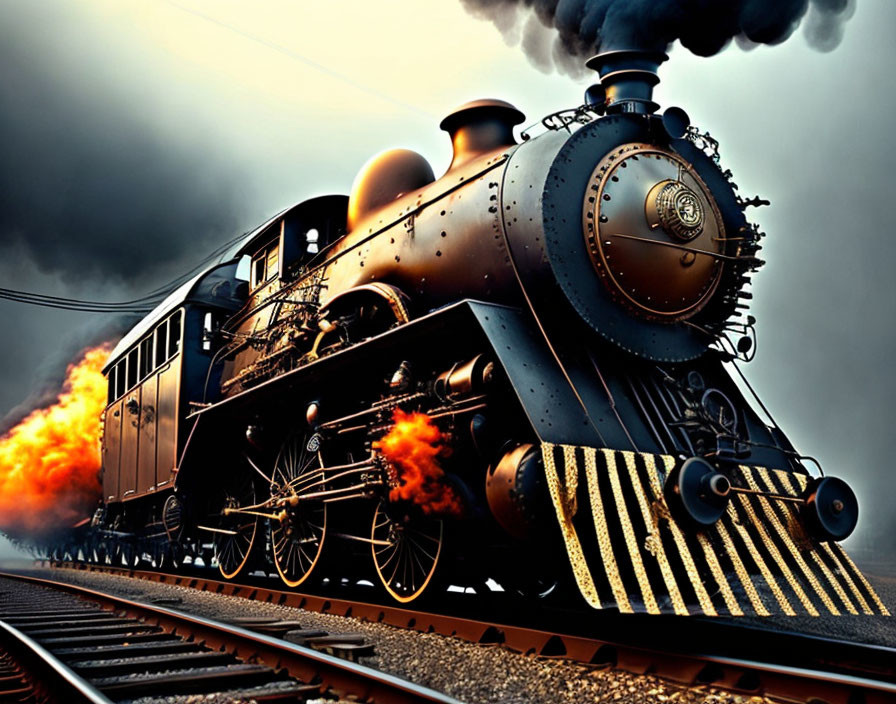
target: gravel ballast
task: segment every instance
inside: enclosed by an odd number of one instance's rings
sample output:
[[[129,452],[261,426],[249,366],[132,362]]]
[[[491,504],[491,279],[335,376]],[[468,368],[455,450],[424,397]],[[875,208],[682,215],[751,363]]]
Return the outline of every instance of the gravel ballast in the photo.
[[[624,671],[593,667],[558,659],[527,656],[494,646],[483,646],[436,634],[421,633],[330,614],[323,614],[200,591],[186,587],[140,581],[125,577],[63,569],[31,569],[33,574],[80,585],[140,601],[170,600],[172,608],[221,621],[251,617],[299,621],[308,629],[320,629],[332,633],[363,633],[375,644],[374,655],[360,659],[360,663],[435,689],[469,704],[536,704],[626,702],[649,704],[667,702],[718,704],[765,704],[769,699],[728,693],[708,686],[685,688],[648,676],[633,675]]]

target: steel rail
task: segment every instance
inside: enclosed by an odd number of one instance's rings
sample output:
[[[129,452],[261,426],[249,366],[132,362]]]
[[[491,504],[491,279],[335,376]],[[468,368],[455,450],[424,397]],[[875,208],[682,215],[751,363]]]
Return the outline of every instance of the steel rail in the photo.
[[[197,574],[180,575],[88,564],[53,563],[57,566],[131,577],[313,611],[356,618],[421,632],[433,632],[478,644],[501,645],[513,651],[598,665],[607,665],[637,674],[649,674],[684,686],[707,685],[749,695],[763,694],[799,702],[823,702],[827,704],[879,704],[896,701],[896,649],[732,623],[714,619],[647,616],[601,616],[604,632],[594,636],[592,628],[546,630],[528,626],[492,622],[443,613],[418,611],[403,607],[272,588],[261,583],[245,584],[215,580]],[[811,651],[820,653],[810,666],[774,661],[775,654],[811,661]],[[710,651],[706,643],[736,649],[735,655]],[[831,663],[831,654],[840,652],[844,664]]]
[[[320,683],[322,692],[331,691],[339,695],[384,704],[417,704],[429,702],[439,704],[461,704],[457,700],[436,691],[397,677],[310,648],[239,627],[162,606],[143,603],[65,582],[14,573],[0,572],[0,577],[33,584],[76,595],[111,607],[118,612],[157,625],[164,630],[183,636],[186,632],[214,649],[229,651],[241,660],[262,663],[276,670],[284,669],[301,681]],[[104,698],[95,702],[104,704],[109,701]]]
[[[112,704],[112,700],[108,698],[92,685],[74,672],[70,668],[31,638],[14,627],[0,620],[0,642],[12,651],[17,660],[26,659],[31,663],[37,663],[37,668],[28,667],[31,669],[40,669],[55,684],[61,684],[66,691],[64,695],[54,689],[59,701],[70,702],[74,704]],[[49,686],[47,680],[43,680],[44,686]]]

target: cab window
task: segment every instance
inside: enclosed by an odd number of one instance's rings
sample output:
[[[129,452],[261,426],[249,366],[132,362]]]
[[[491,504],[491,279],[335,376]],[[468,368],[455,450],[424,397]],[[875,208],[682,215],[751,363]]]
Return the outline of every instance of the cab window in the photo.
[[[119,398],[123,396],[126,390],[126,377],[125,373],[126,367],[126,360],[122,360],[117,363],[115,368],[116,372],[115,376],[116,378],[116,398]]]
[[[155,366],[157,367],[161,366],[167,359],[168,337],[168,321],[165,321],[156,329]]]
[[[169,358],[176,354],[180,348],[180,347],[182,312],[180,310],[170,318],[170,327],[168,335],[168,354]]]
[[[251,288],[254,290],[275,277],[278,273],[279,255],[279,242],[275,241],[253,257],[251,267]]]
[[[117,366],[110,368],[108,375],[108,403],[111,404],[116,398],[116,378]]]
[[[140,345],[140,379],[142,380],[146,378],[153,369],[152,360],[153,362],[153,337],[149,336],[142,341]]]
[[[127,388],[128,390],[136,386],[138,378],[138,348],[134,348],[127,356]]]

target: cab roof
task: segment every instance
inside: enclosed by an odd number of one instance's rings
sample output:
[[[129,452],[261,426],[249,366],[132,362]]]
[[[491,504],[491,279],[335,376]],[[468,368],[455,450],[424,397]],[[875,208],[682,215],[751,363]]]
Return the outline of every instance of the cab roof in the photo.
[[[179,307],[189,303],[196,303],[219,307],[232,307],[243,302],[238,291],[240,280],[235,277],[238,261],[234,259],[225,263],[212,265],[176,289],[129,331],[115,346],[102,370],[104,374],[164,318]]]

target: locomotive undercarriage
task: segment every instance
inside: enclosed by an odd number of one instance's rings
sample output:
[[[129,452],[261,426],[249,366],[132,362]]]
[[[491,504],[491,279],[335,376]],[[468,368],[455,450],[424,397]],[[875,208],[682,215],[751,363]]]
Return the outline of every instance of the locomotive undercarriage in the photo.
[[[208,453],[192,468],[181,472],[177,492],[111,506],[96,516],[88,543],[97,547],[81,554],[83,559],[133,566],[141,562],[164,568],[185,563],[216,565],[226,579],[260,570],[279,575],[286,586],[310,588],[324,580],[379,582],[397,601],[410,601],[436,586],[441,575],[451,575],[451,584],[482,589],[490,578],[512,593],[531,595],[554,590],[561,570],[547,550],[542,569],[520,570],[518,565],[532,556],[532,531],[527,531],[528,543],[509,537],[489,515],[487,489],[481,480],[513,449],[534,444],[536,435],[519,431],[528,425],[509,382],[493,357],[473,333],[468,340],[404,356],[390,345],[387,355],[376,352],[364,364],[350,363],[351,372],[335,385],[328,373],[324,385],[301,384],[294,405],[272,404],[267,413],[254,415],[249,423],[236,413],[227,432],[215,434],[216,444],[197,439]],[[440,431],[442,448],[437,461],[444,474],[438,480],[457,503],[452,511],[432,510],[426,504],[395,496],[402,470],[374,447],[396,424],[396,409],[406,414],[420,413]],[[546,545],[555,536],[547,506],[530,507],[544,525],[536,545]],[[362,358],[357,350],[346,350],[350,358]],[[221,449],[222,438],[235,438]]]
[[[197,423],[186,460],[180,467],[176,492],[110,505],[99,513],[77,558],[126,565],[148,562],[162,569],[188,563],[216,566],[227,579],[261,572],[278,575],[288,587],[331,590],[334,584],[378,584],[395,600],[406,602],[424,595],[437,600],[449,583],[488,594],[496,582],[506,592],[528,598],[574,594],[582,573],[571,575],[558,519],[569,508],[587,555],[600,555],[587,509],[591,501],[584,467],[575,493],[552,505],[542,448],[575,448],[576,463],[589,448],[629,448],[632,475],[652,468],[637,457],[677,459],[662,478],[668,486],[687,488],[720,481],[697,462],[685,472],[680,460],[709,458],[727,480],[725,500],[694,503],[669,501],[683,540],[694,541],[732,507],[757,491],[739,469],[740,463],[773,467],[806,477],[797,454],[754,414],[731,381],[712,360],[674,365],[614,364],[596,343],[581,339],[558,350],[592,416],[584,420],[574,398],[551,380],[548,353],[533,356],[532,328],[518,309],[466,300],[327,355],[194,414]],[[402,419],[419,412],[438,432],[436,461],[443,474],[431,481],[425,502],[398,491],[404,469],[381,445]],[[631,488],[605,482],[625,464],[620,454],[599,473],[600,490],[629,503]],[[719,576],[700,573],[705,603],[718,598]],[[802,498],[761,490],[762,500],[797,506]],[[446,491],[455,498],[459,511],[433,508]],[[567,490],[571,466],[555,454]],[[622,581],[635,578],[616,550]],[[649,534],[637,540],[638,549],[659,545]],[[610,525],[610,541],[622,539]],[[631,599],[632,609],[648,608]]]

